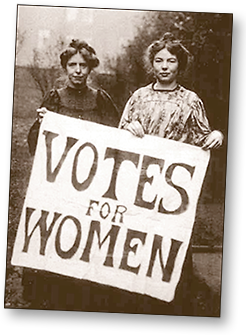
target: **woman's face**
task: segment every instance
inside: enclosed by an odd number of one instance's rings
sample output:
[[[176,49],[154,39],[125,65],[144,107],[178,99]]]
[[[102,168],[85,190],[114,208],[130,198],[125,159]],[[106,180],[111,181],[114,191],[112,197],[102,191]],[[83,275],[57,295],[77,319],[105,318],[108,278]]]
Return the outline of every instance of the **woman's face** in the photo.
[[[90,72],[90,70],[87,63],[84,58],[80,53],[77,53],[70,58],[67,63],[66,68],[67,73],[68,77],[70,83],[73,87],[78,88],[82,87],[86,85],[87,78]]]
[[[156,54],[153,61],[153,68],[156,79],[160,84],[165,85],[170,85],[174,83],[176,84],[176,80],[178,73],[178,60],[176,56],[172,54],[165,48],[156,53]]]

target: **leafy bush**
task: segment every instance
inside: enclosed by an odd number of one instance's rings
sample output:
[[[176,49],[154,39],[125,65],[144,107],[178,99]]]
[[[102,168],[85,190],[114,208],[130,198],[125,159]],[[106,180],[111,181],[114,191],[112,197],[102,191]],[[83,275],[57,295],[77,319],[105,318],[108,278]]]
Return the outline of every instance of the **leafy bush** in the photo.
[[[60,67],[59,58],[60,53],[64,49],[65,43],[64,39],[60,35],[54,45],[50,45],[46,46],[45,51],[41,50],[35,48],[33,51],[33,55],[32,62],[29,64],[28,69],[36,85],[37,89],[41,91],[43,98],[47,92],[52,88],[57,85],[57,81],[61,77],[62,79],[62,71]]]

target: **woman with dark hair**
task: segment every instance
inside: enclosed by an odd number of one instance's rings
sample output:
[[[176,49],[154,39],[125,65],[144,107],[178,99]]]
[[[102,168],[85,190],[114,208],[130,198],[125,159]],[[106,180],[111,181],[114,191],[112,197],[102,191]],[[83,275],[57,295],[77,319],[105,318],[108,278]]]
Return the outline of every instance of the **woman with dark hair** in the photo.
[[[221,132],[216,130],[211,131],[204,107],[203,103],[197,94],[185,88],[178,84],[178,75],[185,70],[188,62],[189,52],[171,33],[166,33],[161,40],[156,41],[149,46],[145,54],[147,69],[154,75],[155,81],[152,83],[135,91],[127,103],[123,112],[119,127],[128,130],[135,135],[141,137],[145,134],[153,135],[199,146],[205,149],[217,148],[221,146],[223,141],[223,136]]]
[[[45,98],[39,109],[37,118],[30,130],[28,136],[29,151],[33,155],[35,152],[40,124],[45,113],[50,111],[76,118],[116,127],[119,122],[119,114],[114,104],[108,94],[101,89],[95,89],[87,85],[87,80],[91,70],[98,66],[99,62],[94,49],[85,42],[73,39],[68,48],[60,55],[61,65],[65,71],[67,76],[67,82],[65,86],[59,89],[52,89]],[[101,310],[109,308],[105,302],[108,298],[105,292],[105,288],[90,282],[53,274],[49,272],[29,269],[25,268],[23,274],[23,298],[30,303],[30,308],[41,309],[72,310]]]
[[[97,58],[95,50],[84,41],[72,40],[72,41],[67,49],[61,53],[60,58],[61,65],[67,76],[67,81],[65,86],[59,89],[52,89],[47,95],[42,103],[40,108],[37,110],[38,114],[37,118],[30,130],[28,137],[28,142],[31,155],[35,153],[35,151],[40,123],[44,115],[49,110],[61,114],[110,126],[117,126],[119,121],[119,115],[116,107],[107,93],[101,89],[94,89],[87,84],[87,80],[90,73],[93,69],[99,65],[99,59]]]
[[[206,150],[221,147],[223,140],[223,136],[221,132],[216,130],[211,130],[202,101],[195,93],[181,86],[178,82],[178,75],[183,71],[185,71],[190,54],[180,41],[175,39],[171,33],[166,33],[163,38],[152,43],[147,49],[145,56],[147,70],[154,76],[155,80],[150,84],[135,91],[128,101],[124,109],[119,126],[119,128],[125,129],[131,132],[134,136],[142,137],[147,134],[178,141],[189,144],[199,146]],[[169,304],[161,303],[152,308],[153,312],[161,311],[165,314],[188,315],[194,315],[193,305],[194,301],[193,290],[194,292],[194,282],[192,260],[191,246],[189,246],[180,282],[177,288],[175,298],[173,302]]]

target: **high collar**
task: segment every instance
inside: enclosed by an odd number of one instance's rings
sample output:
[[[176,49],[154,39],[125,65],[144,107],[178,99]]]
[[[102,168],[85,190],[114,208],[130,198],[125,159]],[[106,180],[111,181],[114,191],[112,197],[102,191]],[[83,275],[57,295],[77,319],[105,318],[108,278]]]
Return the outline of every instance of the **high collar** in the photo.
[[[72,85],[71,84],[69,81],[66,84],[67,88],[75,93],[82,94],[80,93],[84,93],[88,90],[88,86],[86,85],[82,87],[77,88]]]
[[[155,86],[156,82],[153,82],[152,84],[152,88],[154,91],[165,92],[171,92],[175,91],[180,88],[180,85],[177,83],[175,87],[171,89],[157,88],[155,88]]]

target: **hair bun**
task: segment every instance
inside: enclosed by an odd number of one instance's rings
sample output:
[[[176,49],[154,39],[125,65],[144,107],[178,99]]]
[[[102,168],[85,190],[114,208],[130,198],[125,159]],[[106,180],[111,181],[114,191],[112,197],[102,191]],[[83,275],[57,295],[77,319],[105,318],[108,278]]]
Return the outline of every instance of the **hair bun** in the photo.
[[[172,33],[168,32],[166,32],[161,39],[163,41],[174,41],[175,39],[174,35]]]
[[[86,61],[90,69],[92,69],[98,66],[99,64],[99,59],[97,58],[95,50],[86,42],[82,40],[82,41],[78,39],[72,39],[67,49],[62,52],[60,56],[61,64],[64,69],[66,69],[67,63],[70,58],[77,53],[81,53],[81,54],[84,58]]]
[[[71,47],[77,49],[85,48],[89,46],[88,45],[85,41],[81,41],[78,39],[72,39],[71,43],[68,45]]]
[[[80,50],[84,48],[85,49],[91,53],[95,55],[96,55],[96,53],[94,49],[90,46],[89,45],[88,43],[84,41],[80,41],[79,39],[72,39],[71,44],[70,42],[69,46],[77,50]]]

